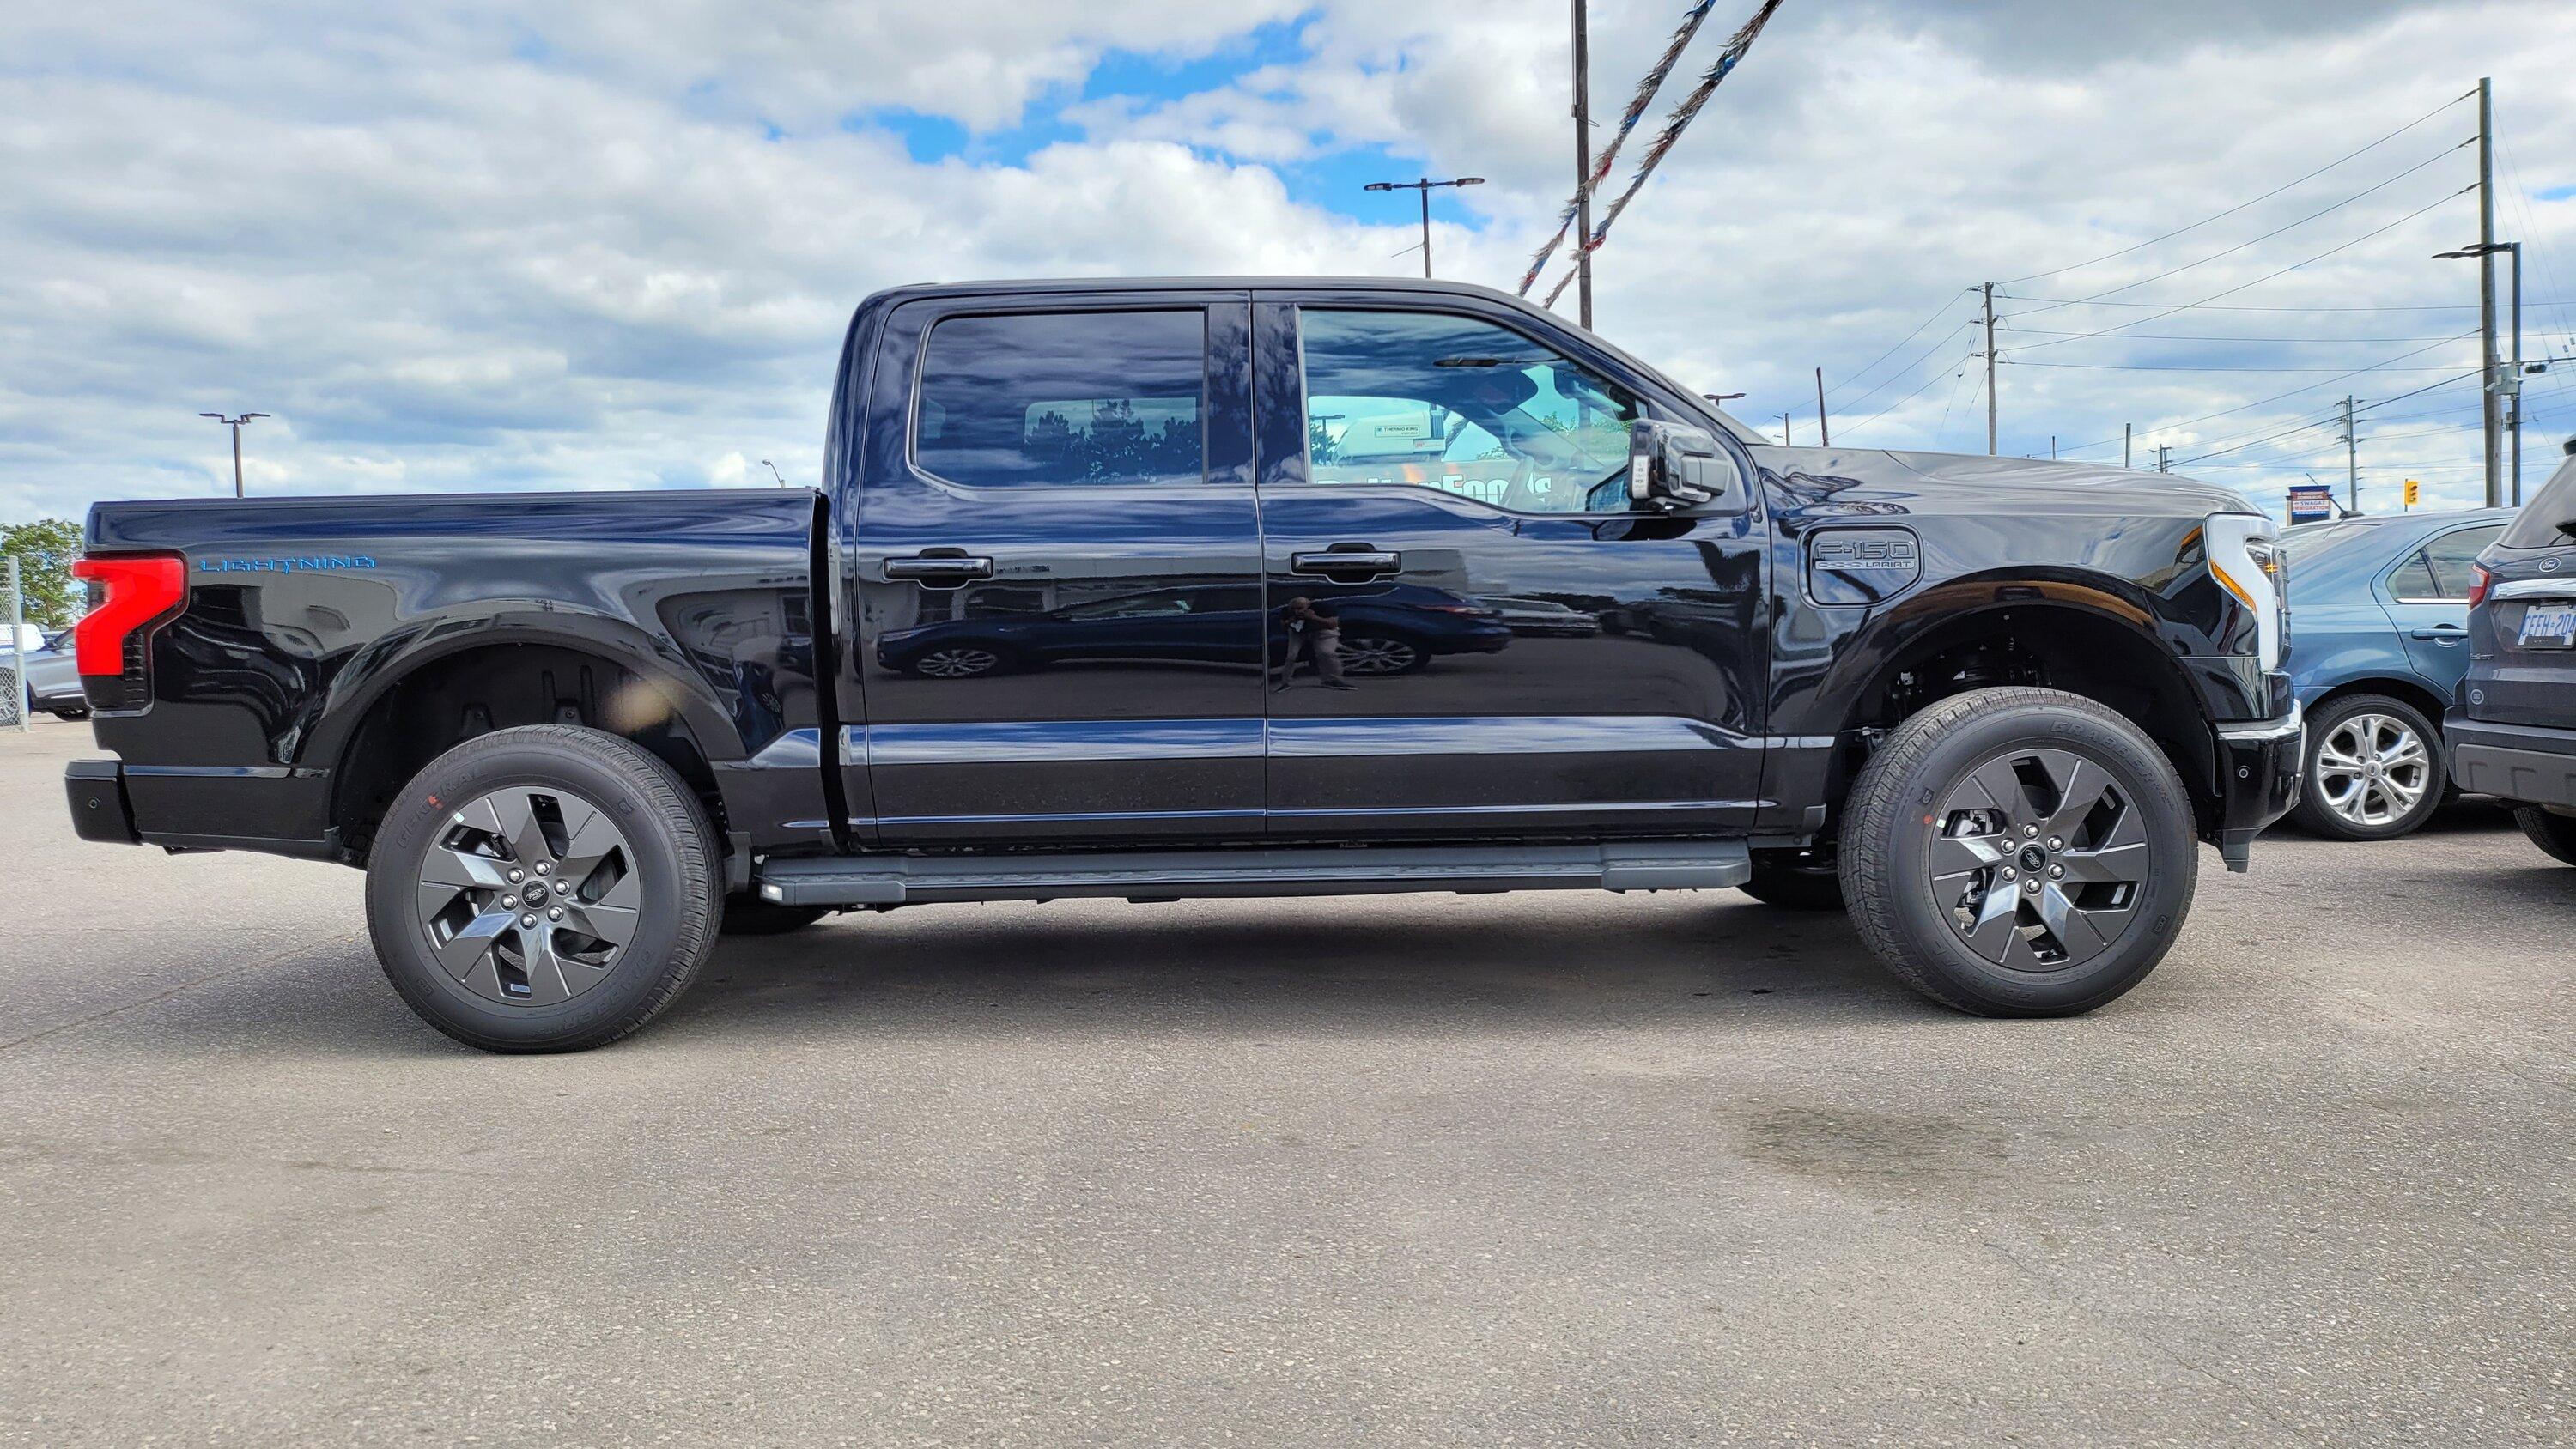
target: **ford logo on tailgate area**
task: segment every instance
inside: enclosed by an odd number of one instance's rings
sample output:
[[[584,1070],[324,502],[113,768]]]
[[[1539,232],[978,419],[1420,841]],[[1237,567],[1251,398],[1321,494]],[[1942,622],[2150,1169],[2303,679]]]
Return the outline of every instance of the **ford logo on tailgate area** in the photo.
[[[1920,573],[1920,550],[1914,535],[1903,528],[1830,528],[1812,533],[1808,543],[1808,594],[1819,605],[1869,605],[1898,594],[1915,583]]]

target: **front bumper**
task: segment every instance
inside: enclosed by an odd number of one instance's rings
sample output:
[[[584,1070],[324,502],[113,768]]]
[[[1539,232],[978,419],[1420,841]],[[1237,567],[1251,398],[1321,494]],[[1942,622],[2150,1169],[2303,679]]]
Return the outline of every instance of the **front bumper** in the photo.
[[[2292,701],[2285,716],[2263,721],[2215,725],[2221,814],[2216,842],[2231,873],[2248,869],[2252,840],[2296,804],[2304,773],[2305,731],[2303,709]]]
[[[2576,809],[2576,729],[2476,721],[2455,708],[2445,715],[2444,728],[2453,779],[2462,791],[2492,795],[2516,802]]]

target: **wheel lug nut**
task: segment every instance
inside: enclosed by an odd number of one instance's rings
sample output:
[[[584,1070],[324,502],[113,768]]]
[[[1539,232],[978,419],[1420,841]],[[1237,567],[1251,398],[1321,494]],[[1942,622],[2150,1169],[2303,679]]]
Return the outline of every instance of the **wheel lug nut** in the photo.
[[[2025,825],[2023,828],[2023,834],[2027,837],[2035,837],[2039,834],[2037,825]]]
[[[2062,878],[2064,874],[2064,869],[2063,865],[2052,864],[2048,869],[2048,874],[2051,879]]]
[[[540,863],[535,868],[539,875],[544,875],[549,873],[551,868],[549,863]]]
[[[501,903],[505,910],[517,909],[517,902],[515,896],[505,896]]]
[[[2048,850],[2057,851],[2064,848],[2062,839],[2051,835],[2046,842]]]
[[[517,869],[513,869],[508,872],[508,879],[515,884],[523,879],[523,872]]]
[[[536,917],[533,915],[522,916],[521,922],[522,926],[528,928],[533,928],[536,924]]]
[[[2017,879],[2017,872],[2013,869],[2007,866],[2002,872],[2003,879],[2007,881],[2012,881]]]
[[[2023,882],[2023,887],[2026,891],[2035,893],[2040,889],[2041,881],[2034,875]]]
[[[548,919],[558,921],[562,919],[563,913],[560,908],[550,908],[547,913]]]

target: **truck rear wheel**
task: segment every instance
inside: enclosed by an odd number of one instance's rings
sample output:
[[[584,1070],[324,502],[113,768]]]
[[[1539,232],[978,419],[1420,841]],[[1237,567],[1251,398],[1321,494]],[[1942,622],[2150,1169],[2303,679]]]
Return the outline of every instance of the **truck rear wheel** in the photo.
[[[721,911],[722,880],[704,811],[664,762],[622,738],[586,728],[550,725],[497,730],[450,749],[415,776],[386,814],[373,845],[366,889],[369,929],[386,975],[407,1003],[432,1026],[464,1043],[495,1052],[570,1051],[612,1043],[655,1018],[689,986],[712,947]]]
[[[2518,804],[2513,811],[2514,820],[2534,845],[2561,863],[2576,866],[2576,817],[2555,814],[2539,806]]]
[[[2078,1014],[2113,1000],[2141,981],[2169,950],[2185,919],[2196,883],[2197,855],[2191,807],[2172,764],[2142,732],[2107,707],[2061,691],[2019,687],[1975,690],[1941,701],[1903,722],[1865,766],[1847,802],[1840,843],[1842,883],[1862,939],[1900,979],[1937,1002],[1980,1015],[2026,1017]]]

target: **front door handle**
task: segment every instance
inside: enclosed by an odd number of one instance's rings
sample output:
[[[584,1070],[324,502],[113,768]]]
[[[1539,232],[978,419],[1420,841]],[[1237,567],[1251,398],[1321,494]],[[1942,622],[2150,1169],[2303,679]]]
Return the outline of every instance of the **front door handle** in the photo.
[[[2464,625],[2445,623],[2411,631],[2411,637],[2415,639],[2455,644],[2465,637],[2466,630]]]
[[[991,578],[996,570],[991,557],[969,556],[959,549],[937,548],[912,557],[888,558],[883,563],[884,577],[890,581],[914,581],[926,588],[949,589],[961,588],[970,581]]]
[[[1402,565],[1400,553],[1357,547],[1337,547],[1319,552],[1298,552],[1291,555],[1291,569],[1299,574],[1335,577],[1348,575],[1379,576],[1400,572]]]

